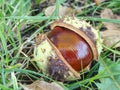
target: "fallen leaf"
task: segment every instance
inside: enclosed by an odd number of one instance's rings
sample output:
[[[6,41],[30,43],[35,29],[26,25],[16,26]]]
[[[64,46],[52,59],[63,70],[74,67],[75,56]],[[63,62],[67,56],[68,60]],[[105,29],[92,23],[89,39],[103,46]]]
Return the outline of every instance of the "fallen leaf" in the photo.
[[[108,29],[104,31],[99,32],[101,33],[102,40],[103,38],[103,42],[106,46],[110,47],[115,44],[117,44],[113,47],[120,47],[120,43],[116,43],[120,41],[120,28],[119,27],[120,25],[118,24],[107,22],[103,22],[104,26]],[[113,13],[111,9],[107,9],[103,10],[100,16],[101,16],[101,18],[113,19],[120,20],[120,16],[118,16],[114,14]]]
[[[100,16],[102,17],[100,18],[107,19],[113,19],[120,20],[120,16],[118,16],[115,14],[113,14],[112,10],[107,8],[102,11]],[[104,26],[109,30],[118,30],[118,28],[120,25],[118,24],[107,22],[103,22]]]
[[[40,81],[38,80],[29,85],[24,86],[24,90],[64,90],[61,86],[54,82],[50,83],[44,81]]]
[[[97,5],[99,5],[103,2],[107,0],[94,0]]]
[[[120,30],[113,30],[115,31],[111,30],[105,30],[107,31],[102,31],[101,34],[101,36],[103,40],[103,42],[106,46],[110,47],[115,44],[116,44],[115,47],[120,47],[120,44],[119,40],[120,42]],[[118,44],[117,42],[118,42],[119,42]]]
[[[81,12],[81,10],[79,9],[74,9],[70,7],[60,5],[59,8],[59,16],[61,17],[73,15],[73,14]],[[55,4],[54,6],[50,6],[47,8],[46,8],[44,12],[46,16],[48,16],[52,15],[52,14],[54,11],[56,7]]]
[[[48,5],[52,5],[56,3],[56,0],[40,0],[40,4],[44,4],[47,3]],[[36,1],[37,1],[38,0],[36,0]]]

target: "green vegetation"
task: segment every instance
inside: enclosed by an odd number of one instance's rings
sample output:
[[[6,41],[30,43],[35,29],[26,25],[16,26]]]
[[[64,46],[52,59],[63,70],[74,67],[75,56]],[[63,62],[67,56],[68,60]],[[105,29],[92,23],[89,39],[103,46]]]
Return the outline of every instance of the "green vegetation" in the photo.
[[[44,11],[42,11],[37,14],[33,16],[32,13],[36,11],[38,9],[33,9],[32,6],[32,1],[30,0],[0,0],[0,77],[0,90],[21,90],[22,88],[22,84],[26,84],[30,82],[32,82],[32,80],[39,80],[41,76],[43,78],[47,81],[52,81],[57,82],[48,77],[41,73],[39,71],[31,61],[32,56],[31,54],[33,49],[32,45],[34,45],[34,40],[35,36],[39,33],[43,33],[45,28],[49,25],[50,21],[58,18],[59,16],[58,15],[59,5],[65,1],[66,0],[57,0],[56,4],[56,8],[54,12],[51,16],[45,16],[43,12]],[[101,54],[97,63],[96,61],[94,65],[89,72],[81,74],[83,80],[79,80],[74,82],[67,82],[62,85],[62,87],[66,90],[71,90],[75,89],[79,87],[83,90],[92,90],[96,88],[101,88],[101,90],[104,90],[111,85],[111,89],[108,90],[113,90],[112,87],[116,90],[120,90],[120,53],[117,49],[113,49],[103,45],[103,47],[105,51],[101,53]],[[79,18],[83,18],[83,17],[88,20],[91,21],[94,26],[99,28],[100,31],[102,27],[103,27],[102,22],[110,22],[120,24],[120,20],[108,19],[102,19],[97,16],[101,13],[99,12],[105,8],[110,8],[112,9],[114,13],[119,13],[116,11],[120,10],[120,0],[109,0],[106,2],[104,2],[97,6],[98,5],[91,5],[90,8],[84,8],[83,12],[80,13],[76,15]],[[91,0],[87,0],[86,6],[91,4]],[[38,5],[38,4],[42,2],[42,0],[37,0],[36,4]],[[37,69],[29,69],[30,65]],[[112,61],[108,58],[111,54],[112,56]],[[75,0],[74,4],[75,4],[77,0]]]

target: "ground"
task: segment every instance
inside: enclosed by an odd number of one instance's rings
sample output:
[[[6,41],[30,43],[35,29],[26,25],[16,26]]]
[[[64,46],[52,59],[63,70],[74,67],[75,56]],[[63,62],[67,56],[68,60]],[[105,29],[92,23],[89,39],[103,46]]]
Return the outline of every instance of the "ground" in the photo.
[[[45,85],[48,85],[49,89],[52,87],[55,89],[66,90],[107,90],[105,89],[112,90],[120,90],[120,34],[120,26],[119,28],[120,20],[120,0],[1,0],[0,3],[0,76],[1,74],[0,81],[0,90],[28,90],[28,88],[34,90],[38,90],[42,88],[39,88]],[[80,73],[81,79],[76,79],[78,80],[60,82],[56,80],[41,72],[41,71],[38,67],[34,61],[34,49],[35,45],[39,43],[35,40],[38,34],[42,34],[47,33],[51,30],[50,25],[55,19],[66,17],[72,16],[76,17],[81,20],[84,20],[92,25],[99,33],[103,41],[101,45],[103,49],[102,50],[97,61],[93,61],[89,71]],[[42,89],[48,90],[48,88],[44,87]],[[36,83],[37,80],[37,84],[31,84]]]

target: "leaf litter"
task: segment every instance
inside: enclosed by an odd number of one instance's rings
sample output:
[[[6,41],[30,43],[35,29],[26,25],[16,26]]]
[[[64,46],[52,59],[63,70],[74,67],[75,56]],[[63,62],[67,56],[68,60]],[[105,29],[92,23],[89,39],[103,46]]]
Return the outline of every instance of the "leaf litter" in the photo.
[[[120,67],[119,58],[117,59],[116,57],[116,61],[118,61],[119,62],[115,62],[110,59],[106,58],[105,57],[103,62],[103,60],[98,61],[100,62],[100,66],[98,72],[102,77],[98,80],[100,80],[100,82],[95,84],[97,85],[98,89],[103,90],[120,90]],[[106,46],[110,47],[114,45],[115,49],[117,46],[117,48],[120,47],[120,29],[119,24],[107,22],[102,22],[104,26],[105,28],[106,26],[106,30],[100,32],[103,40],[103,42]],[[107,9],[105,9],[101,12],[100,17],[104,19],[113,19],[120,20],[120,16],[117,15],[113,13],[111,9],[105,8]]]
[[[74,9],[70,7],[60,5],[59,7],[59,11],[58,15],[61,17],[67,16],[71,16],[72,14],[76,14],[81,12],[81,9]],[[44,12],[46,16],[51,16],[54,11],[55,11],[56,5],[52,6],[50,6],[46,8]]]
[[[103,22],[103,25],[108,29],[104,31],[101,31],[101,35],[103,39],[103,43],[107,46],[111,47],[112,46],[115,44],[116,44],[115,47],[120,47],[120,43],[116,43],[120,41],[120,29],[119,24],[112,23],[108,22]],[[112,10],[107,8],[102,11],[100,16],[102,17],[100,18],[109,19],[113,19],[120,20],[120,16],[119,16],[115,14],[113,14]]]
[[[61,86],[54,82],[49,83],[44,81],[36,80],[38,81],[36,81],[29,85],[24,86],[24,90],[64,90]]]

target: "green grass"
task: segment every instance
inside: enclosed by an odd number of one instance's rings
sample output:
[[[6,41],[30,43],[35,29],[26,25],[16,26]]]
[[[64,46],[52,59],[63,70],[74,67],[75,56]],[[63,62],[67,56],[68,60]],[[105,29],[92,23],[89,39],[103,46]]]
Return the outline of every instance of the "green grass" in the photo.
[[[42,77],[47,81],[51,81],[58,82],[37,71],[29,70],[28,67],[30,63],[31,65],[31,56],[28,55],[30,51],[31,46],[34,45],[34,40],[35,36],[39,33],[43,33],[46,26],[48,26],[52,19],[53,20],[59,18],[58,13],[59,8],[58,6],[66,0],[57,0],[56,4],[56,8],[54,12],[51,16],[45,16],[43,12],[41,12],[38,14],[34,16],[30,14],[36,10],[32,10],[32,4],[30,0],[0,0],[0,77],[0,90],[21,90],[22,86],[20,84],[24,78],[24,76],[26,76],[30,79],[35,80],[39,80],[41,76]],[[81,90],[93,90],[93,84],[97,85],[96,84],[96,80],[101,79],[106,77],[110,77],[114,82],[117,88],[120,89],[120,83],[116,81],[115,77],[116,75],[120,75],[120,72],[111,72],[110,67],[112,66],[112,62],[110,66],[109,66],[106,61],[107,61],[110,54],[114,54],[116,61],[115,63],[120,64],[120,61],[118,61],[117,60],[116,57],[120,58],[120,52],[117,50],[107,47],[104,44],[103,47],[105,50],[105,52],[102,52],[99,59],[98,63],[95,64],[88,73],[87,77],[86,77],[82,80],[77,80],[74,82],[68,83],[70,82],[65,83],[61,86],[66,90],[72,90],[81,87]],[[100,25],[102,25],[102,22],[110,22],[120,24],[120,20],[108,19],[102,19],[97,16],[100,12],[102,10],[107,7],[107,8],[111,8],[116,14],[119,9],[120,11],[120,5],[118,4],[119,0],[109,0],[108,2],[104,2],[102,3],[98,6],[94,5],[89,8],[84,8],[84,11],[79,14],[75,15],[79,18],[84,18],[94,23],[99,22]],[[104,64],[102,65],[106,68],[104,69],[96,75],[93,75],[93,73],[97,72],[99,64]],[[88,1],[86,5],[91,5],[91,0],[86,0]],[[37,0],[37,4],[41,2],[43,0]],[[44,20],[45,24],[40,25]],[[109,74],[104,74],[107,70]],[[101,26],[99,29],[103,28]],[[23,32],[24,36],[22,34]]]

